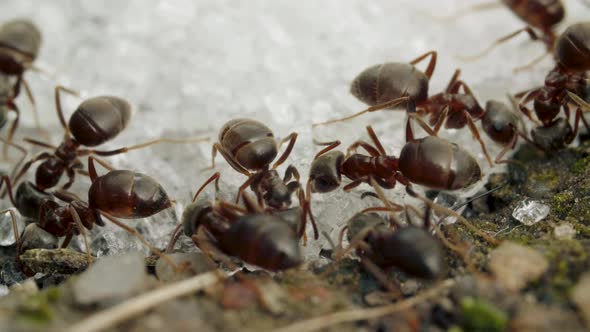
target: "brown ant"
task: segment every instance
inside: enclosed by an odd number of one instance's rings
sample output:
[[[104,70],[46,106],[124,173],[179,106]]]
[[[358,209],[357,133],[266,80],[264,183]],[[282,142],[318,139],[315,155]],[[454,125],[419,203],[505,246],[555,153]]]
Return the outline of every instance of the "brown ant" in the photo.
[[[33,113],[35,117],[36,126],[39,128],[39,120],[36,112],[35,101],[29,86],[23,76],[26,69],[33,69],[33,61],[37,58],[41,43],[41,34],[39,30],[30,20],[16,19],[3,23],[0,27],[0,74],[0,99],[2,120],[5,121],[7,109],[9,109],[15,112],[17,116],[12,125],[8,137],[8,141],[11,141],[18,124],[19,116],[19,111],[14,103],[14,99],[19,95],[21,86],[22,85],[33,107]],[[12,76],[16,76],[16,81],[13,85],[8,78]],[[6,147],[5,145],[4,155],[6,158]]]
[[[348,120],[366,113],[392,108],[405,102],[408,115],[408,121],[406,125],[406,138],[412,136],[410,123],[410,119],[417,121],[420,126],[431,135],[436,135],[445,121],[445,128],[458,129],[468,127],[480,146],[489,164],[493,165],[484,143],[474,122],[484,116],[485,112],[475,98],[471,90],[465,82],[459,80],[460,70],[456,70],[444,92],[428,97],[428,91],[429,81],[435,68],[437,56],[437,51],[430,51],[408,63],[386,63],[370,67],[359,74],[352,82],[350,91],[355,97],[371,106],[365,110],[346,117],[314,124],[314,127]],[[416,69],[414,65],[430,56],[429,63],[425,72]],[[429,115],[429,124],[435,128],[433,130],[419,117]],[[462,87],[464,93],[459,93]]]
[[[154,253],[168,261],[172,266],[176,266],[170,259],[153,246],[136,230],[121,222],[117,218],[129,219],[146,218],[172,206],[172,202],[160,184],[150,177],[146,175],[128,170],[115,170],[108,164],[90,156],[88,160],[89,175],[92,182],[88,192],[88,202],[85,202],[75,194],[62,190],[52,193],[56,198],[68,203],[62,206],[54,200],[43,200],[39,209],[39,213],[35,222],[40,228],[56,237],[65,237],[61,246],[66,248],[74,235],[83,234],[87,255],[90,262],[90,252],[85,229],[91,230],[95,224],[99,226],[105,226],[102,215],[115,224],[139,239]],[[1,179],[7,186],[9,197],[14,207],[19,206],[12,193],[12,188],[9,177],[5,176]],[[98,175],[94,164],[95,160],[110,171],[103,175]],[[13,229],[16,228],[16,220],[12,214]],[[15,232],[18,247],[22,241],[18,239],[18,232]]]
[[[172,249],[179,235],[182,227],[186,236],[191,237],[197,246],[203,250],[207,250],[207,244],[196,234],[201,230],[205,230],[207,235],[212,238],[214,246],[227,255],[238,257],[246,263],[253,264],[268,270],[275,271],[284,270],[300,265],[303,260],[299,245],[299,239],[296,231],[292,224],[274,214],[266,212],[244,192],[243,197],[246,208],[217,200],[213,202],[203,199],[197,200],[198,196],[209,183],[219,178],[211,177],[202,185],[196,193],[191,204],[186,207],[182,216],[182,221],[174,231],[167,252]]]
[[[277,142],[271,129],[257,121],[249,119],[235,119],[227,122],[221,129],[219,133],[219,141],[212,146],[212,163],[211,168],[215,168],[215,158],[218,151],[233,169],[249,177],[239,188],[236,199],[237,203],[249,185],[258,198],[259,205],[265,204],[274,210],[286,210],[291,204],[291,195],[297,191],[301,210],[301,217],[305,220],[308,214],[311,216],[308,203],[305,198],[299,182],[300,176],[296,168],[292,165],[288,166],[282,179],[276,170],[287,159],[295,144],[298,135],[294,132]],[[288,141],[289,144],[281,156],[270,166],[277,156],[281,145]],[[312,223],[314,231],[314,238],[318,238],[317,227],[312,215]],[[294,181],[289,182],[293,176]]]
[[[580,119],[588,130],[590,126],[583,116],[583,110],[588,111],[586,104],[582,99],[586,97],[589,77],[587,73],[590,69],[590,22],[572,24],[556,39],[555,55],[557,64],[545,77],[544,86],[516,94],[523,99],[519,103],[519,110],[532,121],[541,125],[531,131],[531,135],[535,143],[545,150],[559,149],[572,142],[577,135]],[[569,104],[574,103],[577,107],[575,114],[573,131],[569,123],[570,113]],[[525,105],[532,101],[537,120],[533,119],[531,110]],[[563,107],[567,119],[557,117]]]
[[[362,183],[366,183],[388,189],[393,189],[398,182],[404,185],[408,194],[424,202],[428,206],[438,212],[455,216],[468,227],[491,243],[499,242],[477,229],[457,213],[438,205],[416,193],[412,187],[412,183],[422,185],[432,189],[443,190],[456,190],[466,188],[480,180],[482,175],[479,165],[473,156],[459,146],[436,136],[430,136],[419,139],[414,139],[411,133],[398,158],[387,154],[372,127],[368,125],[367,130],[373,144],[360,140],[351,145],[346,156],[341,151],[330,151],[340,145],[340,141],[323,144],[328,146],[317,153],[310,167],[310,173],[306,191],[308,197],[314,192],[324,193],[334,190],[340,186],[342,174],[353,181],[345,186],[344,190],[349,191]],[[369,155],[353,153],[358,147],[362,147]],[[392,207],[400,210],[401,206],[390,203]]]
[[[59,86],[55,90],[56,109],[61,124],[65,131],[64,140],[58,147],[47,143],[27,138],[23,140],[28,143],[50,149],[55,149],[53,153],[43,152],[32,158],[24,164],[14,181],[16,183],[25,174],[32,164],[38,161],[44,161],[36,168],[35,183],[38,189],[43,190],[56,186],[65,171],[69,179],[61,188],[66,190],[73,184],[76,173],[86,174],[79,157],[90,155],[111,156],[163,142],[182,143],[207,141],[202,138],[195,139],[179,140],[163,138],[132,146],[108,151],[103,151],[91,149],[82,149],[81,146],[94,147],[114,138],[126,127],[130,119],[132,111],[128,102],[121,98],[112,96],[103,96],[91,98],[82,102],[71,116],[67,125],[62,109],[60,93],[65,92],[76,95],[75,91]]]
[[[561,0],[502,0],[501,2],[511,10],[518,17],[528,25],[497,40],[477,55],[459,57],[465,60],[472,60],[483,56],[487,54],[498,45],[511,39],[523,32],[526,32],[532,40],[540,40],[545,44],[547,51],[544,55],[534,60],[529,64],[516,69],[519,70],[530,67],[541,60],[548,54],[552,53],[555,45],[556,35],[554,31],[556,26],[563,21],[565,14],[565,9]],[[481,4],[471,9],[486,9],[491,8],[490,4]],[[536,32],[535,29],[541,33]]]

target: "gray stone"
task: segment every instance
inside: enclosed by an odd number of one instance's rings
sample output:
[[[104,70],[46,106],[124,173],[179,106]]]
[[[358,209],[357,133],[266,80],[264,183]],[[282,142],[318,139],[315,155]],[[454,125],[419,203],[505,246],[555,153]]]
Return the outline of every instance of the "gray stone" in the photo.
[[[576,332],[584,330],[575,314],[570,311],[566,311],[560,308],[550,307],[539,305],[525,304],[520,306],[511,321],[511,330],[521,332],[552,332],[556,331],[563,332]]]
[[[148,283],[148,277],[145,269],[143,256],[138,253],[130,253],[120,256],[110,256],[101,258],[76,280],[72,285],[75,302],[81,305],[89,305],[93,304],[108,305],[118,302],[137,294],[146,288]]]
[[[210,271],[215,267],[208,259],[203,253],[197,252],[192,253],[175,253],[167,255],[180,269],[180,271],[175,271],[174,268],[165,260],[159,258],[154,269],[159,280],[166,282],[181,280],[189,277],[198,274]]]
[[[590,272],[586,272],[586,273],[582,275],[575,287],[572,289],[571,298],[572,302],[576,305],[581,315],[585,321],[589,329],[590,327]]]
[[[510,242],[504,242],[497,248],[493,250],[490,254],[489,268],[496,278],[498,282],[508,290],[517,291],[525,287],[528,283],[537,279],[548,269],[548,261],[539,253],[533,249],[522,245]]]
[[[36,224],[32,222],[32,224],[27,225],[22,235],[21,241],[20,252],[24,252],[30,249],[54,249],[58,247],[59,242],[58,238],[53,235],[42,229]]]

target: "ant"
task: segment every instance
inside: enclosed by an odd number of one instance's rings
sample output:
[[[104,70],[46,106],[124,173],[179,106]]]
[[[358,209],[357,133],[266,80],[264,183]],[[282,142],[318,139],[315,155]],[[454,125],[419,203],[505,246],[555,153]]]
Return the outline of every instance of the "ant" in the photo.
[[[30,69],[35,69],[32,64],[38,55],[42,39],[40,31],[30,20],[16,19],[4,23],[0,27],[0,86],[1,122],[6,121],[6,114],[8,110],[14,111],[17,116],[12,125],[8,137],[10,142],[18,125],[19,115],[19,111],[14,103],[14,99],[19,95],[22,84],[29,100],[33,106],[33,111],[37,128],[39,128],[39,120],[36,110],[35,101],[29,85],[23,77],[25,70]],[[14,84],[8,79],[12,76],[16,76],[16,80]],[[6,159],[6,146],[5,144],[4,155]]]
[[[526,32],[532,40],[540,40],[545,44],[547,52],[540,57],[536,58],[529,64],[516,69],[516,71],[531,67],[553,51],[556,39],[555,28],[565,18],[565,9],[561,0],[502,0],[501,2],[506,6],[517,16],[528,25],[495,41],[485,49],[476,55],[459,57],[465,60],[473,60],[481,57],[487,54],[498,45],[511,39],[523,32]],[[459,15],[473,10],[490,9],[493,4],[487,4],[477,5],[458,14]]]
[[[293,165],[288,166],[282,179],[276,169],[280,165],[285,162],[295,145],[298,134],[294,132],[277,142],[271,129],[257,121],[249,119],[235,119],[227,122],[220,130],[218,140],[212,147],[212,163],[211,168],[215,168],[215,158],[218,151],[233,169],[249,177],[239,188],[236,199],[236,203],[240,201],[242,194],[249,186],[256,195],[259,205],[266,204],[272,209],[279,211],[287,209],[291,204],[291,197],[294,192],[298,193],[302,219],[306,220],[308,214],[312,220],[315,240],[319,237],[316,224],[309,209],[309,205],[301,188],[299,172]],[[280,148],[285,142],[289,142],[287,147],[281,156],[270,166],[277,156]],[[293,176],[294,181],[289,182]]]
[[[583,116],[583,110],[588,111],[587,105],[582,99],[586,97],[589,77],[587,73],[590,68],[590,22],[572,24],[556,39],[555,55],[557,64],[546,76],[543,86],[519,93],[515,97],[522,97],[519,106],[520,111],[532,121],[540,125],[530,132],[534,142],[546,151],[561,148],[573,141],[577,135],[580,119],[586,128],[590,129],[589,124]],[[573,131],[569,123],[570,113],[569,103],[574,103],[577,107],[575,114]],[[537,120],[533,119],[531,110],[525,105],[532,101]],[[556,117],[563,107],[566,119]]]
[[[330,151],[340,145],[340,141],[322,144],[328,146],[317,153],[310,167],[310,173],[306,188],[308,198],[313,191],[323,193],[332,191],[339,187],[342,174],[353,181],[344,187],[344,191],[349,191],[362,183],[367,183],[373,186],[392,190],[398,182],[405,186],[406,191],[409,195],[422,201],[428,206],[437,212],[456,217],[470,229],[491,243],[498,244],[497,240],[477,229],[461,216],[453,211],[438,205],[416,193],[412,187],[412,183],[422,185],[432,189],[441,190],[457,190],[467,188],[482,178],[481,169],[475,158],[456,144],[435,136],[429,136],[415,140],[411,132],[398,158],[387,154],[371,126],[367,126],[367,132],[373,144],[360,140],[355,142],[348,148],[346,157],[341,151]],[[358,147],[362,147],[369,155],[353,153]],[[401,211],[401,206],[391,203],[391,207]]]
[[[410,121],[412,119],[417,122],[426,132],[433,136],[438,132],[446,119],[445,128],[458,129],[468,127],[472,134],[479,143],[488,163],[494,166],[485,145],[474,122],[484,116],[485,112],[477,101],[468,85],[459,79],[460,70],[456,70],[444,92],[428,97],[428,91],[429,81],[435,69],[437,57],[437,51],[430,51],[413,60],[409,64],[393,62],[372,66],[360,73],[352,82],[350,91],[357,98],[370,106],[365,110],[346,117],[314,124],[314,127],[348,120],[366,113],[392,108],[405,102],[408,116],[406,127],[406,138],[412,135]],[[418,70],[414,65],[428,57],[431,57],[425,72]],[[433,130],[419,117],[429,115],[429,124],[435,128]],[[462,87],[464,93],[459,93]]]
[[[229,256],[235,256],[248,263],[273,271],[285,270],[300,265],[303,260],[298,241],[297,232],[291,224],[279,216],[267,212],[244,192],[243,199],[245,208],[223,201],[217,200],[213,202],[203,199],[197,200],[198,196],[209,183],[213,181],[213,177],[205,182],[196,193],[191,204],[186,207],[181,218],[182,222],[177,227],[167,248],[167,252],[171,251],[180,234],[180,230],[182,226],[185,235],[191,238],[199,248],[206,251],[207,245],[198,235],[199,230],[205,230],[207,235],[213,239],[214,246]]]
[[[92,182],[88,192],[88,203],[84,201],[73,193],[62,190],[51,193],[54,197],[68,204],[61,205],[54,200],[47,199],[42,201],[36,221],[37,226],[56,237],[65,237],[61,247],[66,248],[74,235],[82,234],[85,244],[88,261],[92,261],[85,229],[91,230],[95,224],[99,226],[104,226],[103,216],[119,227],[135,236],[141,241],[155,254],[166,260],[171,266],[175,267],[174,263],[146,240],[138,231],[121,222],[117,218],[129,219],[144,218],[151,216],[172,206],[172,202],[164,190],[158,182],[149,176],[129,170],[116,170],[106,163],[89,155],[88,161],[89,175]],[[7,186],[9,197],[14,207],[18,206],[12,192],[12,188],[9,177],[5,176],[1,179]],[[103,175],[98,175],[94,164],[95,160],[110,171]],[[19,238],[16,229],[16,220],[11,212],[15,237]],[[17,248],[22,240],[17,239]]]
[[[58,147],[47,143],[28,138],[23,139],[28,143],[50,149],[54,149],[54,153],[42,152],[24,164],[14,181],[16,183],[25,174],[32,164],[38,161],[44,161],[36,168],[35,183],[39,190],[44,190],[56,186],[65,171],[69,179],[61,188],[68,189],[74,182],[76,173],[87,175],[79,158],[88,155],[110,156],[164,142],[179,143],[197,142],[208,141],[204,138],[181,140],[163,138],[132,146],[108,151],[102,151],[91,149],[84,149],[80,146],[94,147],[114,138],[127,126],[132,113],[130,104],[122,98],[111,96],[101,96],[88,99],[82,102],[71,116],[67,125],[62,109],[60,93],[64,92],[77,95],[75,91],[59,86],[54,89],[57,114],[61,124],[65,131],[64,140]]]

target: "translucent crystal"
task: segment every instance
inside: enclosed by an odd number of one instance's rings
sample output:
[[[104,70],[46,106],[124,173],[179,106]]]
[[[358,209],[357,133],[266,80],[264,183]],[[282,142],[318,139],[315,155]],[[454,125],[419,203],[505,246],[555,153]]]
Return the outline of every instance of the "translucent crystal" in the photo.
[[[15,239],[11,217],[10,212],[6,211],[0,215],[0,246],[9,246],[15,243]],[[24,224],[20,215],[16,209],[12,209],[14,212],[16,219],[17,227],[20,234],[24,228]]]
[[[543,201],[524,199],[526,200],[521,201],[513,211],[512,216],[523,224],[529,226],[533,225],[546,218],[550,211],[550,207],[542,202]]]

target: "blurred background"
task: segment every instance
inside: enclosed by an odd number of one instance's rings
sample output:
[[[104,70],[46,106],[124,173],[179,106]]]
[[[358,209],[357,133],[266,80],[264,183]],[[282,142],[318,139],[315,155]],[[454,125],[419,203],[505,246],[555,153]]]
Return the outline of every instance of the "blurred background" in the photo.
[[[350,0],[304,1],[155,0],[103,1],[57,0],[53,1],[5,0],[0,4],[0,21],[18,17],[31,18],[43,32],[43,43],[37,64],[49,74],[26,73],[26,77],[33,89],[44,129],[51,133],[50,141],[57,145],[63,134],[55,113],[53,90],[57,83],[78,90],[84,98],[105,94],[121,96],[134,105],[135,113],[128,129],[100,148],[107,149],[134,144],[161,137],[191,137],[207,135],[216,141],[219,128],[228,120],[246,116],[264,122],[281,138],[296,130],[300,135],[293,153],[285,165],[294,164],[306,179],[310,161],[317,149],[312,143],[312,137],[322,141],[342,139],[344,146],[365,135],[365,126],[372,123],[389,152],[398,154],[404,142],[404,112],[382,112],[342,124],[311,130],[311,123],[358,112],[366,106],[349,94],[349,84],[356,75],[369,66],[385,62],[407,62],[430,50],[438,50],[439,58],[430,86],[430,94],[437,93],[445,87],[456,68],[462,68],[462,79],[469,84],[482,105],[491,98],[506,100],[505,95],[541,85],[546,72],[554,65],[550,56],[529,71],[513,73],[514,68],[528,63],[545,52],[544,44],[532,41],[524,34],[502,45],[488,55],[474,62],[460,62],[456,56],[478,53],[496,39],[523,27],[524,23],[503,6],[449,20],[440,19],[468,6],[484,2],[471,0],[375,1]],[[179,214],[196,189],[212,172],[200,170],[210,164],[210,144],[162,145],[110,158],[111,164],[149,174],[158,180],[177,202],[175,209]],[[359,201],[361,189],[351,194],[338,191],[324,196],[314,195],[314,208],[322,229],[332,235],[358,208],[377,203]],[[177,221],[173,212],[169,211],[149,220],[131,221],[161,246]],[[118,235],[120,231],[108,227],[94,232],[93,246],[101,255],[141,245]],[[236,189],[245,179],[218,156],[218,168],[222,173],[222,197],[231,198]],[[572,23],[588,19],[590,10],[583,1],[566,0],[567,14],[557,33]],[[442,134],[457,142],[477,156],[486,174],[491,173],[470,133],[466,129]],[[17,134],[41,138],[33,127],[33,119],[26,99],[20,98],[18,102],[22,110],[22,125]],[[67,96],[64,100],[66,114],[71,114],[82,99]],[[79,179],[74,189],[84,197],[89,184],[87,179]],[[389,192],[394,200],[404,200],[401,187]],[[500,150],[493,143],[488,142],[492,156]],[[317,253],[315,243],[308,250]]]

